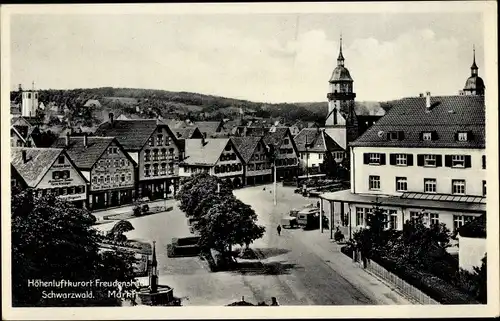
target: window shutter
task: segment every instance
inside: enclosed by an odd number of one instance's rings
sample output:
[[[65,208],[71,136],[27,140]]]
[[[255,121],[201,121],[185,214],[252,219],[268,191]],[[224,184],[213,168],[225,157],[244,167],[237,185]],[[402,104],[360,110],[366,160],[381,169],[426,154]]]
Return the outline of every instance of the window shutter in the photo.
[[[442,155],[436,155],[436,167],[441,167],[442,165]]]
[[[407,154],[407,165],[409,166],[413,166],[413,154]]]
[[[471,166],[471,157],[470,155],[466,155],[465,158],[465,168],[470,168]]]
[[[363,156],[364,160],[364,164],[369,164],[369,157],[370,159],[369,153],[364,153]]]
[[[393,132],[388,132],[386,135],[386,139],[389,140],[391,140],[391,133]]]
[[[400,140],[404,140],[405,135],[404,137],[404,131],[399,131],[398,134],[398,139]]]
[[[467,141],[470,141],[474,139],[474,135],[472,131],[468,130],[470,131],[467,131]]]
[[[458,141],[458,137],[459,133],[457,132],[455,132],[454,136],[454,140],[457,141]]]
[[[482,169],[486,169],[486,157],[484,154],[482,157]]]
[[[452,155],[445,155],[445,167],[452,167]]]
[[[424,155],[419,155],[421,154],[417,155],[417,166],[424,166]]]
[[[431,137],[433,141],[438,139],[438,135],[436,131],[432,131],[431,136]]]
[[[423,132],[420,132],[419,135],[419,140],[421,140],[422,142],[423,138]]]
[[[396,154],[390,154],[390,165],[396,165]]]
[[[386,155],[387,154],[383,153],[381,154],[380,155],[380,165],[385,165],[386,163]]]

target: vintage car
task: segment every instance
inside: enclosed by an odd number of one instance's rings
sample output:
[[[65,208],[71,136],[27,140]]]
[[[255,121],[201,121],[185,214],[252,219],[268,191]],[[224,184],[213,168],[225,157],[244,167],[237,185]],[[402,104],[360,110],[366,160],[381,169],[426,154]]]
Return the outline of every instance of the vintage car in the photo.
[[[298,223],[296,218],[295,217],[287,216],[288,217],[283,217],[281,220],[281,226],[284,228],[294,228],[298,226]]]

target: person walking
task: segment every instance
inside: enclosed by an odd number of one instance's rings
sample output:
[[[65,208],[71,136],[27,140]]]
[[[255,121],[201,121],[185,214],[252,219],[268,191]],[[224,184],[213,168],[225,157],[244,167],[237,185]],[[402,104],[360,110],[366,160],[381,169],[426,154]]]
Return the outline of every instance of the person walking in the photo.
[[[276,297],[272,297],[271,300],[272,300],[271,305],[272,306],[279,306],[278,302],[277,301]]]
[[[282,229],[280,225],[278,225],[277,228],[277,232],[280,237],[281,229]]]

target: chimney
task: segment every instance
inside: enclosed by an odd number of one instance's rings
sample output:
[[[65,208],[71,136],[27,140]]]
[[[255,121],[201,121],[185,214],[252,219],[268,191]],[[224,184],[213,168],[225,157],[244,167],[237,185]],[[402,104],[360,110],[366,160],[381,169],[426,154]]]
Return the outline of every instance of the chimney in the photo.
[[[203,134],[201,140],[202,147],[206,145],[206,134]]]
[[[69,129],[66,133],[65,142],[65,146],[68,147],[69,145],[70,138],[70,134]]]
[[[19,92],[22,92],[22,86],[20,83],[18,86]]]
[[[112,127],[114,123],[114,115],[113,113],[109,113],[109,121],[111,125]]]
[[[426,108],[429,109],[430,109],[431,105],[431,94],[430,92],[426,92]]]
[[[83,136],[83,145],[86,149],[88,141],[88,136],[87,138],[88,134],[86,133],[84,133]]]
[[[423,93],[419,93],[419,97],[422,98],[424,97],[424,94]]]
[[[22,151],[22,159],[23,163],[27,163],[27,152],[24,148]]]

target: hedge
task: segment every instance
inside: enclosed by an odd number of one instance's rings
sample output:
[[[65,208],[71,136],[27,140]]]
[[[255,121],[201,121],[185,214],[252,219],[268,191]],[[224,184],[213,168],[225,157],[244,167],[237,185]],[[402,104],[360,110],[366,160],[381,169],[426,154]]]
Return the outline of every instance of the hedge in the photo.
[[[417,288],[434,299],[442,304],[480,304],[480,303],[468,295],[457,289],[456,287],[429,273],[423,272],[416,269],[411,266],[407,265],[402,266],[396,262],[386,257],[376,256],[370,259],[390,272],[396,275],[409,284]],[[349,246],[345,246],[341,248],[341,252],[350,257],[352,257],[353,248]]]

